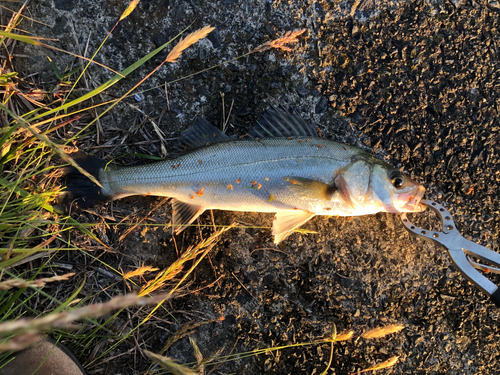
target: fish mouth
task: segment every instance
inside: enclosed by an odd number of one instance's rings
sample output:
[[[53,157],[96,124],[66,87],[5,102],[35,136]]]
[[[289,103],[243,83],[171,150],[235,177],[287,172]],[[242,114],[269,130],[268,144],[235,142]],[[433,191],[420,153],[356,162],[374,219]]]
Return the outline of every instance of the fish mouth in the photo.
[[[422,204],[420,204],[421,199],[422,199],[426,189],[422,186],[418,186],[417,190],[409,193],[404,193],[400,194],[398,198],[402,201],[406,201],[402,207],[401,206],[400,212],[422,212],[427,208]]]

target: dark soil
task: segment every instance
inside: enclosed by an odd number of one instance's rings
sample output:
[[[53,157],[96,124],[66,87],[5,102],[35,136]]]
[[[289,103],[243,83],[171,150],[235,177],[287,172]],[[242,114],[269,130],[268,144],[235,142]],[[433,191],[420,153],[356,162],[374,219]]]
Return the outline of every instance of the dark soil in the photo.
[[[322,130],[323,136],[362,147],[408,172],[428,188],[426,197],[441,202],[451,210],[463,235],[498,252],[500,227],[499,202],[500,163],[499,80],[499,16],[493,5],[466,1],[457,8],[451,2],[430,6],[421,2],[402,4],[399,8],[384,10],[362,24],[359,10],[348,16],[353,4],[321,1],[312,3],[205,1],[158,2],[143,0],[137,10],[120,24],[99,56],[101,62],[121,70],[193,22],[195,28],[211,23],[218,28],[203,44],[188,51],[179,63],[161,69],[153,79],[145,83],[141,101],[125,99],[158,121],[167,137],[175,137],[201,114],[215,124],[222,124],[221,91],[224,95],[226,116],[233,99],[229,134],[245,134],[269,104],[291,106]],[[294,234],[278,248],[272,244],[270,229],[272,215],[214,211],[215,223],[221,225],[237,221],[244,227],[227,232],[190,280],[189,290],[206,288],[171,301],[170,312],[177,320],[176,324],[147,326],[136,338],[142,347],[157,353],[182,323],[225,317],[222,322],[203,325],[192,334],[205,358],[222,349],[222,355],[310,341],[328,335],[334,323],[338,332],[353,330],[358,334],[368,329],[389,324],[403,324],[404,331],[378,340],[357,339],[335,345],[330,374],[349,374],[396,355],[401,356],[397,366],[381,371],[390,374],[497,374],[499,362],[500,310],[458,272],[444,249],[409,237],[397,215],[384,214],[355,218],[316,218],[305,226],[319,234]],[[126,6],[123,2],[45,0],[32,8],[33,17],[50,24],[52,29],[33,25],[35,35],[60,38],[60,47],[76,52],[87,43],[88,31],[92,30],[89,50],[94,51]],[[108,143],[114,147],[98,148],[95,132],[83,138],[79,147],[107,160],[129,151],[162,156],[152,125],[130,106],[121,105],[103,120],[99,146]],[[319,374],[325,369],[330,355],[330,344],[287,349],[222,364],[213,372],[223,374]],[[103,253],[102,258],[113,265],[142,262],[164,268],[178,257],[169,228],[148,229],[140,227],[120,241],[124,228],[111,226],[97,235],[106,237],[113,249],[127,258]],[[286,31],[307,27],[307,38],[291,53],[272,51],[248,57],[168,86],[168,104],[161,84],[241,54]],[[163,198],[136,198],[124,199],[97,211],[121,217],[133,212],[131,220],[147,216],[158,223],[170,221],[169,205],[157,206]],[[139,355],[123,355],[90,368],[90,373],[143,373],[151,362]],[[23,53],[30,54],[30,61],[17,59],[26,74],[35,69],[48,85],[55,78],[41,51],[29,45]],[[184,249],[212,233],[210,212],[200,218],[201,228],[189,228],[176,238],[177,248]],[[195,360],[187,337],[174,344],[166,354],[184,363]],[[135,72],[124,84],[108,93],[117,96],[158,64],[161,57]],[[93,67],[90,81],[103,82],[112,74]],[[113,355],[124,353],[137,344],[132,339],[114,350]],[[84,363],[93,348],[76,348]],[[61,55],[51,56],[62,67],[72,62]],[[172,316],[160,310],[157,317],[172,322]],[[150,140],[149,145],[121,145]],[[86,212],[80,219],[99,220]],[[129,155],[123,163],[138,161]]]

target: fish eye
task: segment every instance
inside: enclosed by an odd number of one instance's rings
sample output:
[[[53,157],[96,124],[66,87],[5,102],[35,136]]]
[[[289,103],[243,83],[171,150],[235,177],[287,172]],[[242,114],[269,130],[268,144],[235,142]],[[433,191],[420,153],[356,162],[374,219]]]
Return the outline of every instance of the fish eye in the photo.
[[[391,182],[393,186],[399,189],[405,186],[406,180],[405,176],[399,171],[395,170],[396,171],[391,172],[390,177]]]

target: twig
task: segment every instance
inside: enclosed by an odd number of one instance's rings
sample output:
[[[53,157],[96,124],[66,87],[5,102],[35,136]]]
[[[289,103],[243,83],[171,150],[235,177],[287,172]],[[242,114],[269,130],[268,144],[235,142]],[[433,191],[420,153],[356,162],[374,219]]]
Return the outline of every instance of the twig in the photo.
[[[167,104],[167,107],[169,112],[171,111],[170,106],[168,92],[168,82],[165,82],[165,92]]]
[[[253,299],[257,301],[257,300],[253,295],[245,286],[235,275],[232,271],[231,273],[233,276],[238,282],[249,294]]]
[[[158,143],[162,141],[158,140],[151,140],[149,141],[142,141],[134,143],[118,144],[106,145],[102,145],[89,147],[89,149],[96,149],[107,148],[116,147],[133,146],[137,146],[154,143]],[[176,138],[168,138],[164,140],[167,141],[172,141],[178,139]]]

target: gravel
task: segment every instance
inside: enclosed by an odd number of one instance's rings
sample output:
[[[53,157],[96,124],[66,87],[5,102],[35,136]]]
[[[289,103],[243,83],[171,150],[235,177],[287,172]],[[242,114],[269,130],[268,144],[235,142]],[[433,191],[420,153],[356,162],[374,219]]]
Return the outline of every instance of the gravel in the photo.
[[[122,147],[119,142],[159,141],[153,127],[136,108],[157,121],[167,137],[174,138],[199,115],[220,126],[231,108],[228,129],[229,134],[245,134],[269,104],[292,107],[321,130],[324,137],[366,148],[410,174],[428,188],[426,195],[450,208],[463,235],[499,252],[500,125],[499,120],[499,15],[497,2],[460,1],[429,3],[418,1],[405,3],[351,2],[235,1],[229,0],[153,1],[143,0],[131,15],[120,23],[98,55],[98,61],[116,70],[122,70],[193,23],[193,29],[210,24],[217,28],[205,41],[186,51],[179,63],[166,66],[141,86],[147,90],[135,98],[128,98],[103,119],[99,143],[117,144],[112,148],[98,148],[95,132],[82,139],[80,147],[108,159],[127,152],[146,153],[161,157],[160,143]],[[328,335],[334,323],[338,332],[353,330],[358,334],[368,329],[391,324],[404,324],[405,330],[379,340],[357,339],[334,345],[333,364],[328,374],[349,374],[396,355],[401,359],[387,374],[498,374],[500,311],[453,267],[444,249],[409,237],[396,215],[380,214],[358,218],[315,218],[305,226],[319,234],[295,234],[276,249],[269,230],[273,215],[214,211],[216,224],[240,223],[245,227],[228,232],[196,271],[189,288],[210,287],[175,300],[171,308],[179,324],[198,319],[226,318],[222,322],[203,325],[192,334],[205,358],[219,350],[226,354],[311,341]],[[49,25],[29,24],[33,34],[58,39],[57,47],[91,56],[119,17],[126,4],[101,0],[41,0],[30,7],[32,17]],[[330,344],[291,348],[222,364],[214,370],[219,374],[321,374],[330,356]],[[115,250],[153,266],[166,266],[176,258],[175,246],[168,229],[134,231],[121,242],[116,240],[122,232],[107,229]],[[61,70],[72,65],[73,57],[32,46],[22,46],[19,53],[30,56],[14,61],[24,75],[36,72],[49,88],[56,81],[45,55],[49,55]],[[270,51],[249,56],[168,85],[168,101],[162,84],[239,56],[288,30],[307,28],[307,34],[292,52]],[[124,355],[89,371],[126,374],[143,373],[150,361]],[[210,213],[199,219],[206,227],[188,229],[176,238],[178,247],[193,244],[212,233]],[[113,203],[119,209],[146,213],[160,202],[161,198],[132,197]],[[116,98],[160,63],[165,53],[134,72],[126,81],[108,92]],[[163,329],[143,331],[148,350],[159,352],[169,337]],[[188,338],[178,341],[166,354],[183,362],[195,360]],[[89,87],[105,82],[113,74],[95,66],[90,69]],[[152,213],[159,222],[170,220],[170,207],[162,206]],[[89,353],[84,350],[77,354],[84,360]],[[128,155],[125,164],[138,160]],[[128,351],[126,343],[116,350]]]

